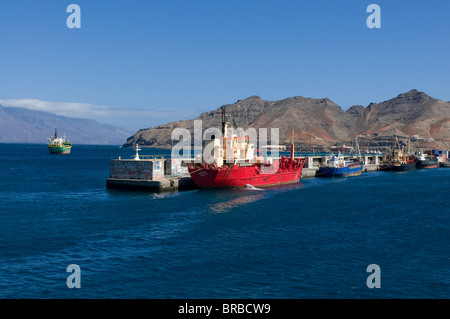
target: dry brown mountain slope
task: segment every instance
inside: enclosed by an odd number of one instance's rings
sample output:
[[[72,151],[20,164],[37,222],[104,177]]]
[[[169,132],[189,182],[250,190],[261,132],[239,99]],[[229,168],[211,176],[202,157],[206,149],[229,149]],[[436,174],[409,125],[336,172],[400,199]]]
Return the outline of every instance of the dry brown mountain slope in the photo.
[[[279,128],[280,142],[286,142],[291,140],[293,130],[296,138],[308,138],[312,137],[321,138],[329,142],[348,138],[349,134],[353,130],[354,122],[338,105],[328,99],[318,99],[306,98],[298,96],[277,101],[266,101],[257,96],[253,96],[225,106],[226,113],[238,127],[245,129],[252,127],[256,129],[265,128]],[[144,146],[159,147],[166,147],[171,145],[171,134],[174,128],[179,127],[188,128],[192,133],[195,120],[202,120],[202,128],[215,127],[220,127],[221,115],[221,108],[212,111],[203,113],[195,119],[170,123],[139,131],[127,140],[126,146],[131,146],[137,143]]]
[[[236,126],[246,129],[250,127],[258,128],[279,128],[280,142],[285,143],[291,141],[293,131],[297,141],[312,139],[321,140],[328,144],[344,141],[357,134],[376,133],[380,135],[392,134],[396,132],[401,135],[418,135],[426,139],[434,139],[445,144],[450,142],[450,103],[435,99],[422,92],[412,90],[380,103],[372,103],[366,108],[359,105],[353,106],[345,112],[336,104],[327,98],[319,99],[307,98],[298,96],[276,101],[266,101],[257,96],[253,96],[225,106],[227,115],[235,121]],[[128,139],[125,146],[131,146],[138,142],[141,146],[158,147],[168,147],[172,145],[171,134],[174,128],[183,127],[193,131],[194,120],[202,120],[202,128],[215,127],[220,127],[221,115],[221,108],[212,111],[203,113],[197,118],[190,120],[174,122],[139,131]]]
[[[366,133],[377,133],[382,134],[390,130],[396,129],[407,136],[418,135],[425,139],[433,139],[442,141],[449,140],[450,136],[450,103],[433,98],[422,92],[415,90],[408,91],[410,92],[400,94],[396,97],[378,104],[372,103],[368,106],[363,114],[358,117],[356,125],[356,132],[361,134]]]

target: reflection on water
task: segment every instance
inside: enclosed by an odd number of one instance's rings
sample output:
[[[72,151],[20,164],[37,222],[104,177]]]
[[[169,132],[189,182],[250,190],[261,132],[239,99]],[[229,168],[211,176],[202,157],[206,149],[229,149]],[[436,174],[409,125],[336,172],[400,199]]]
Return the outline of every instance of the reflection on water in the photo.
[[[188,196],[196,192],[199,192],[199,190],[179,191],[156,192],[143,190],[138,190],[116,189],[106,189],[106,193],[109,199],[115,199],[126,198],[128,197],[134,199],[140,199],[144,198],[149,199],[168,199],[175,198],[181,196]]]
[[[293,184],[283,185],[279,185],[275,187],[263,188],[258,188],[251,185],[247,185],[243,188],[232,190],[217,190],[222,194],[220,195],[228,194],[228,196],[233,196],[233,198],[229,200],[220,201],[220,203],[217,199],[209,206],[211,213],[225,213],[230,211],[234,208],[243,205],[255,202],[259,200],[266,199],[272,196],[281,192],[293,191],[303,187],[303,183],[295,183]],[[241,196],[237,197],[234,197],[235,194]]]
[[[258,195],[253,195],[243,196],[227,201],[216,203],[212,205],[209,207],[212,213],[224,213],[228,212],[234,208],[241,205],[250,203],[254,202],[263,198],[263,194],[256,194]]]
[[[166,192],[154,193],[150,193],[148,196],[153,199],[168,199],[177,197],[182,196],[189,196],[196,192],[199,192],[199,190],[192,190],[188,191],[176,191]]]
[[[263,190],[265,189],[259,188],[258,188],[250,184],[246,184],[244,188],[242,189],[257,190]]]

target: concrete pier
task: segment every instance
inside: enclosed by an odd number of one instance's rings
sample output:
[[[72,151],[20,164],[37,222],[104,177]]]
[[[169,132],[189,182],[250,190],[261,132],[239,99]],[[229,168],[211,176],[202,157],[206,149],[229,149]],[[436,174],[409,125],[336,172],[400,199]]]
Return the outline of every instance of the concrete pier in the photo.
[[[320,165],[330,159],[331,155],[319,155],[315,155],[307,156],[306,159],[305,165],[302,171],[302,178],[307,178],[316,177]],[[379,168],[379,164],[385,156],[381,155],[367,155],[363,157],[366,164],[365,164],[363,168],[363,172],[377,171]],[[348,156],[343,157],[347,160]]]
[[[303,168],[301,178],[309,178],[316,177],[319,169],[319,167],[313,167],[311,168]],[[361,171],[366,172],[375,171],[379,170],[379,166],[374,164],[368,164],[363,166],[363,170]]]
[[[159,180],[146,180],[130,179],[108,178],[107,181],[107,188],[113,189],[136,190],[159,192],[173,191],[198,189],[199,188],[195,185],[190,176],[183,176],[179,177],[169,177]]]
[[[363,172],[378,171],[379,169],[379,165],[377,164],[365,164],[363,167]]]
[[[156,192],[187,190],[198,189],[189,175],[186,162],[180,159],[168,159],[142,156],[138,159],[113,159],[110,163],[110,176],[106,181],[107,188],[114,189],[141,190]],[[309,178],[316,177],[320,164],[326,161],[331,156],[307,156],[305,166],[303,169],[301,178]],[[377,171],[379,167],[378,164],[382,156],[377,155],[372,157],[366,156],[365,160],[367,164],[364,165],[363,172]]]
[[[317,168],[321,165],[320,164],[324,163],[332,157],[332,155],[325,155],[320,154],[316,155],[310,155],[306,156],[306,162],[304,167],[307,168]],[[363,156],[364,161],[367,167],[373,165],[378,166],[381,161],[383,160],[384,156],[385,155],[367,155]],[[349,156],[344,156],[344,159],[347,160],[349,159]],[[372,168],[369,169],[373,170]]]
[[[317,172],[319,169],[318,167],[315,167],[311,168],[303,168],[301,178],[308,178],[315,177]]]
[[[144,190],[157,192],[183,190],[197,189],[188,173],[187,168],[182,166],[181,160],[175,160],[160,158],[146,158],[142,155],[141,158],[135,159],[113,159],[110,163],[110,176],[107,180],[107,188],[115,189]]]

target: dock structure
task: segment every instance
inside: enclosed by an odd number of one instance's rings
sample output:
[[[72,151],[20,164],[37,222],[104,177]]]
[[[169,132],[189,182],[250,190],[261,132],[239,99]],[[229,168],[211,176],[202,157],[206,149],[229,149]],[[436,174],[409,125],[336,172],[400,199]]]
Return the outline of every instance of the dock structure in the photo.
[[[110,162],[110,176],[107,180],[107,188],[114,189],[137,190],[157,192],[188,190],[199,189],[192,180],[188,172],[187,165],[194,159],[175,159],[136,154],[133,159],[112,159]],[[305,156],[307,160],[303,169],[301,178],[309,178],[316,177],[320,164],[326,162],[333,155],[322,155],[318,154]],[[383,160],[384,155],[369,155],[364,156],[365,164],[362,172],[376,171],[379,167],[379,162]]]
[[[302,178],[316,177],[320,165],[330,159],[334,155],[330,154],[319,154],[315,155],[310,153],[306,158],[306,162],[304,167],[302,171]],[[379,168],[379,163],[383,161],[384,155],[378,154],[373,155],[367,155],[363,156],[364,162],[363,172],[377,171]],[[345,160],[349,158],[349,156],[344,156]]]
[[[198,188],[193,182],[190,176],[177,176],[173,177],[169,177],[159,180],[149,180],[129,179],[107,178],[107,187],[111,189],[134,190],[146,191],[159,192],[171,191],[186,190],[193,190]]]
[[[137,154],[134,159],[114,159],[110,161],[110,176],[107,180],[107,188],[113,189],[144,190],[158,192],[169,191],[198,189],[193,182],[187,170],[187,166],[183,164],[181,160],[167,159],[159,157],[140,156]]]

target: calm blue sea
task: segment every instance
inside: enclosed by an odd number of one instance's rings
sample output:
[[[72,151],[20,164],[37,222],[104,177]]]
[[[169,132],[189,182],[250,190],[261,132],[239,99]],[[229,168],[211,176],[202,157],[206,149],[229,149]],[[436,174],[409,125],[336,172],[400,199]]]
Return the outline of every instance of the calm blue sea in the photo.
[[[106,189],[110,159],[130,156],[134,150],[110,146],[92,146],[74,145],[70,155],[50,155],[45,145],[0,144],[0,298],[331,298],[450,298],[450,169],[442,168],[401,173],[371,172],[358,177],[337,179],[305,178],[295,185],[262,190],[235,190],[189,191],[161,194]],[[79,265],[81,288],[68,289],[66,282],[70,274],[66,268],[72,264]],[[381,288],[368,288],[366,282],[370,274],[366,268],[372,264],[379,265]],[[165,151],[145,149],[140,154],[157,154]]]

